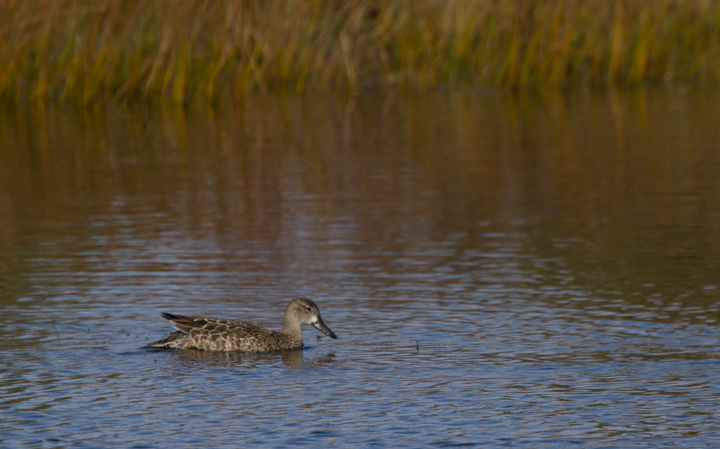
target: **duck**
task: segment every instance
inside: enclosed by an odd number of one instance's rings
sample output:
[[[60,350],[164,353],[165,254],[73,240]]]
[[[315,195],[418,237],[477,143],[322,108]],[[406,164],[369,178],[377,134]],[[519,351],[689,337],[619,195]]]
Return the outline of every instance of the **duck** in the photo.
[[[210,351],[236,351],[252,353],[301,349],[303,346],[302,327],[308,325],[312,326],[329,337],[335,339],[336,335],[323,321],[317,304],[309,298],[299,297],[292,300],[285,309],[282,328],[278,331],[269,329],[253,322],[177,315],[169,313],[162,313],[163,317],[173,323],[176,331],[163,339],[147,345],[152,348],[173,349],[194,349]]]

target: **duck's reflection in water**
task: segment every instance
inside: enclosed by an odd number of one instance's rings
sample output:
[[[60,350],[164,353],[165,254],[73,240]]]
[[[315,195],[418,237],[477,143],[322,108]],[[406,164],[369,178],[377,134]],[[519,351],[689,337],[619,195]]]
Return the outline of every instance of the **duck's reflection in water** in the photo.
[[[166,350],[148,349],[152,352],[163,353],[170,353],[175,360],[186,363],[189,362],[195,362],[207,367],[232,367],[242,365],[248,366],[261,363],[266,366],[267,362],[278,361],[290,368],[308,368],[326,366],[333,363],[334,359],[334,355],[329,353],[321,356],[305,357],[306,350],[291,350],[260,353],[248,353],[236,351],[221,351],[185,350]]]

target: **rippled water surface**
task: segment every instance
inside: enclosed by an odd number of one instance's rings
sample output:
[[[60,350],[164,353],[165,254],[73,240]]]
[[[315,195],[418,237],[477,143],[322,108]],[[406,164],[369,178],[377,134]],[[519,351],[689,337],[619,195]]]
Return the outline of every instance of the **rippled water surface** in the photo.
[[[652,90],[609,94],[508,94],[465,92],[414,97],[367,93],[350,101],[329,97],[251,98],[226,106],[180,110],[113,106],[94,111],[59,108],[3,110],[0,125],[0,447],[532,447],[716,447],[720,442],[719,256],[720,245],[720,99],[717,93],[689,90]],[[304,351],[262,355],[152,350],[143,346],[168,334],[171,328],[160,312],[248,319],[279,328],[286,302],[300,294],[315,299],[338,341],[307,328]]]

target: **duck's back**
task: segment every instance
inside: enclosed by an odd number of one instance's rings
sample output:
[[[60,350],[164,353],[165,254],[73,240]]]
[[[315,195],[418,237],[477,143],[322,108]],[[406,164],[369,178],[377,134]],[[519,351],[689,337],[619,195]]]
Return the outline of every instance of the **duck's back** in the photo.
[[[163,317],[173,322],[178,331],[166,338],[150,345],[156,347],[182,349],[197,349],[215,351],[233,351],[260,352],[302,348],[302,337],[271,330],[252,322],[196,317],[189,317],[164,313]]]

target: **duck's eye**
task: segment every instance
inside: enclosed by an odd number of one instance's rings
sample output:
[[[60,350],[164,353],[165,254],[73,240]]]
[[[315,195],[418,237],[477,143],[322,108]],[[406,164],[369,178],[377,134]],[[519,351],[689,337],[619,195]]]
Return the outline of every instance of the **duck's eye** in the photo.
[[[306,310],[308,311],[312,311],[312,308],[310,306],[306,306]]]

